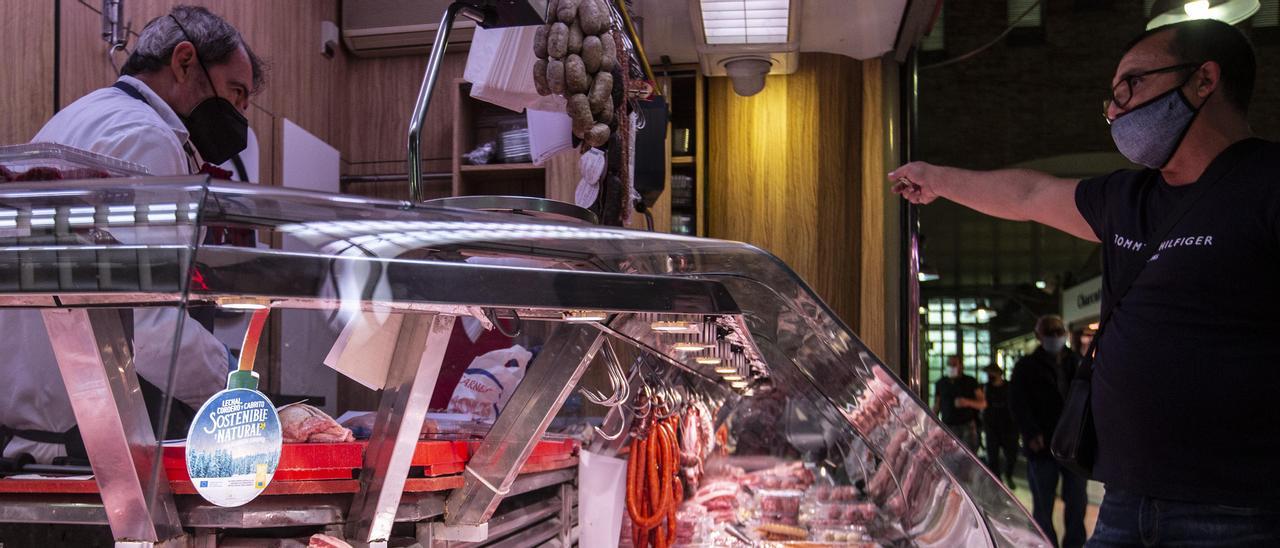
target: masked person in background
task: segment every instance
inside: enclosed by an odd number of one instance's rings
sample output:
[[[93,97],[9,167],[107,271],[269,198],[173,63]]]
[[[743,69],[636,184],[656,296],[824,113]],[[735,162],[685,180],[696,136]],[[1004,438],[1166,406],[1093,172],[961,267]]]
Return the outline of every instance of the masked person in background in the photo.
[[[1061,544],[1064,548],[1079,547],[1085,543],[1086,480],[1060,465],[1050,452],[1049,443],[1063,409],[1069,386],[1079,364],[1079,356],[1066,346],[1067,332],[1059,316],[1049,315],[1037,319],[1035,334],[1041,345],[1033,352],[1021,358],[1015,365],[1010,382],[1010,402],[1012,414],[1022,438],[1028,463],[1027,477],[1033,500],[1033,517],[1042,530],[1058,545],[1052,515],[1060,479],[1064,506],[1065,535]]]
[[[1280,379],[1280,314],[1280,206],[1280,145],[1253,137],[1247,116],[1256,73],[1255,51],[1239,29],[1214,20],[1194,20],[1148,30],[1127,47],[1111,80],[1105,115],[1118,151],[1146,169],[1120,171],[1082,181],[1062,179],[1030,170],[973,171],[913,162],[889,173],[895,191],[914,203],[926,204],[940,197],[1003,219],[1037,221],[1086,240],[1103,242],[1103,311],[1111,314],[1092,344],[1098,347],[1091,374],[1091,407],[1098,442],[1092,477],[1107,484],[1091,546],[1164,543],[1206,546],[1276,546],[1280,541],[1280,465],[1280,407],[1273,402]],[[1199,198],[1193,204],[1179,204],[1188,193]],[[1129,278],[1134,280],[1124,295],[1117,296]]]
[[[1009,405],[1009,385],[1003,377],[1003,370],[993,362],[984,368],[988,375],[988,381],[983,389],[987,404],[982,414],[985,444],[987,450],[988,466],[997,476],[1003,478],[1011,489],[1015,488],[1013,475],[1017,462],[1018,434]]]
[[[970,450],[977,453],[979,445],[979,413],[987,406],[983,390],[974,377],[962,373],[962,358],[956,354],[948,357],[946,376],[935,383],[935,397],[933,410],[954,434],[961,439]]]
[[[245,147],[247,124],[243,114],[262,82],[261,64],[232,25],[203,8],[180,6],[147,24],[113,86],[92,92],[59,111],[32,140],[68,145],[143,165],[154,175],[183,175],[203,171],[207,164],[222,164]],[[0,344],[13,351],[0,355],[0,368],[8,380],[0,386],[0,435],[6,459],[26,454],[45,464],[60,456],[84,457],[72,410],[42,318],[38,310],[0,311]],[[157,420],[169,372],[173,340],[179,320],[184,322],[172,397],[175,401],[173,417],[190,416],[210,395],[224,387],[231,364],[227,348],[185,313],[170,309],[134,309],[131,315],[135,366],[153,425]],[[110,228],[112,238],[126,244],[148,244],[146,227]],[[182,420],[170,420],[166,437],[184,437],[187,428]]]

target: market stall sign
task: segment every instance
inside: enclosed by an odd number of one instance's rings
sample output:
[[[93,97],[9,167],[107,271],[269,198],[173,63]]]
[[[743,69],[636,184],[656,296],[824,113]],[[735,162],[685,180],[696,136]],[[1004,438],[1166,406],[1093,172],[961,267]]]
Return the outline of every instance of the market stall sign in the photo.
[[[261,392],[245,388],[233,388],[216,393],[202,406],[188,433],[186,452],[186,466],[194,487],[201,496],[212,504],[225,507],[241,506],[256,498],[270,482],[278,466],[282,445],[282,431],[275,407]]]
[[[1102,286],[1102,277],[1098,276],[1080,284],[1064,290],[1062,294],[1061,315],[1064,323],[1073,329],[1078,327],[1082,320],[1095,321],[1099,318],[1100,313]]]

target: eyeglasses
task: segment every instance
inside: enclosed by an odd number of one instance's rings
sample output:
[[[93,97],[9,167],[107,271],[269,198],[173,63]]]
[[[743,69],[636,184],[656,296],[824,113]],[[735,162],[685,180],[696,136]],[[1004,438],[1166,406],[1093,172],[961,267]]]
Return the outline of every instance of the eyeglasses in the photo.
[[[1103,102],[1103,108],[1104,118],[1111,121],[1107,113],[1112,104],[1119,108],[1125,108],[1133,97],[1133,89],[1136,84],[1140,83],[1142,78],[1155,74],[1182,71],[1197,68],[1204,63],[1182,63],[1128,75],[1122,78],[1113,88],[1111,92],[1111,97]]]

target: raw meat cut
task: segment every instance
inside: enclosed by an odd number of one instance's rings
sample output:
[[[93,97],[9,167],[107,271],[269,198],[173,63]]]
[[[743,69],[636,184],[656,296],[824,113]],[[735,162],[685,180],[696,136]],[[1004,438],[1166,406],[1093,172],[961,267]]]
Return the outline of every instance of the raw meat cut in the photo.
[[[308,548],[352,548],[352,545],[340,539],[324,534],[315,534],[309,539]]]
[[[62,173],[57,168],[38,166],[29,169],[13,178],[14,181],[38,181],[59,180],[63,179]]]
[[[282,430],[283,441],[287,443],[327,443],[350,442],[355,440],[351,430],[340,425],[325,413],[317,408],[303,403],[295,403],[279,408],[278,412]]]

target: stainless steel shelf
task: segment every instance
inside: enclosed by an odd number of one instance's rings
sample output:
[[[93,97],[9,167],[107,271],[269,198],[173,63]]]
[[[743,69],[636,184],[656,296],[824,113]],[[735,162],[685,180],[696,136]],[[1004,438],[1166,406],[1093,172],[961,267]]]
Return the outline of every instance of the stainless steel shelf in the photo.
[[[304,526],[319,526],[339,524],[345,522],[350,504],[351,495],[287,495],[263,496],[242,507],[229,508],[213,505],[195,496],[176,496],[180,519],[185,527],[241,529]],[[107,525],[107,515],[99,495],[26,495],[0,494],[0,522],[78,525]],[[433,493],[404,493],[395,518],[396,522],[417,522],[442,516],[448,491]],[[513,483],[510,496],[515,496],[576,479],[576,468],[523,475]],[[501,513],[493,518],[490,529],[500,526],[513,530],[536,520],[528,516],[529,511],[522,509],[510,516]],[[562,503],[557,496],[541,503],[558,512]]]

